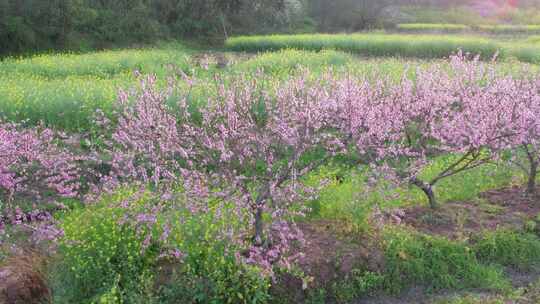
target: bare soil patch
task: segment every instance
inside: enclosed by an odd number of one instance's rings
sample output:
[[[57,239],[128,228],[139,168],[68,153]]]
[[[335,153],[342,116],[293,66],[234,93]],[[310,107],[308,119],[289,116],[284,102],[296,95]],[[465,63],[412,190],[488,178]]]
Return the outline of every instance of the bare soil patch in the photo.
[[[443,236],[453,239],[468,239],[471,235],[479,233],[484,230],[494,230],[498,228],[514,228],[518,229],[522,228],[526,221],[534,219],[540,212],[540,199],[536,198],[530,198],[523,195],[523,189],[518,187],[509,187],[504,189],[493,190],[482,193],[479,199],[473,201],[459,202],[450,202],[446,203],[436,210],[433,210],[428,207],[413,207],[405,210],[404,223],[424,233]]]
[[[322,220],[303,222],[298,224],[304,235],[306,243],[302,250],[305,256],[299,261],[298,265],[306,277],[304,281],[297,277],[287,274],[279,274],[277,283],[273,287],[272,293],[291,303],[304,303],[308,296],[306,287],[312,290],[320,288],[329,289],[332,284],[343,280],[355,270],[364,270],[374,272],[382,271],[384,267],[384,254],[372,236],[351,233],[351,229],[345,222]]]
[[[11,304],[29,304],[50,302],[50,292],[48,288],[45,276],[39,269],[42,269],[45,261],[44,257],[34,252],[24,252],[7,260],[0,269],[0,303]]]

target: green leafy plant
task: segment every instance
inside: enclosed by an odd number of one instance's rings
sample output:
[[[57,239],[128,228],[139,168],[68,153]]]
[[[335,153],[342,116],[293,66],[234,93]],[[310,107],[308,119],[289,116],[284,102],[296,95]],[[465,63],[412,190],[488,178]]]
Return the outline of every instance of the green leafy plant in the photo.
[[[438,237],[421,234],[406,230],[398,231],[394,229],[389,229],[384,236],[385,272],[385,280],[384,284],[386,289],[393,292],[398,292],[411,284],[423,285],[431,289],[458,288],[476,288],[503,289],[508,287],[508,282],[504,279],[500,268],[484,265],[476,258],[474,250],[462,242],[451,241],[443,237]]]
[[[63,218],[61,226],[65,232],[58,249],[59,259],[52,270],[56,302],[61,303],[92,303],[111,298],[127,299],[133,291],[143,290],[142,285],[150,275],[159,254],[158,248],[151,246],[147,248],[143,247],[144,236],[137,233],[131,226],[120,224],[124,210],[118,206],[109,206],[106,199],[96,205],[74,211]],[[109,198],[114,201],[120,200],[122,195]]]
[[[540,266],[540,239],[534,234],[518,232],[510,230],[505,230],[501,229],[494,232],[489,232],[478,240],[474,246],[474,249],[479,259],[488,263],[495,263],[506,266],[516,267],[522,269],[528,269],[532,266]]]
[[[355,269],[346,277],[341,282],[337,282],[332,285],[332,294],[338,303],[349,303],[352,301],[361,297],[370,295],[375,291],[382,288],[384,281],[384,275],[367,271],[362,271],[358,269]]]

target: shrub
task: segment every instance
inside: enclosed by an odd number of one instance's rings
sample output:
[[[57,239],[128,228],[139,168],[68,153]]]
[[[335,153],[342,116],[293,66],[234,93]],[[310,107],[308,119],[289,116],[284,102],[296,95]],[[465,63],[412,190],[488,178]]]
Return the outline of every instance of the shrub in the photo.
[[[160,303],[251,303],[255,304],[264,303],[269,300],[270,279],[257,267],[251,266],[245,263],[240,255],[244,254],[243,244],[236,239],[237,236],[229,235],[241,229],[244,224],[232,204],[219,205],[214,203],[206,212],[194,213],[178,210],[166,212],[162,217],[168,217],[171,224],[168,245],[177,248],[183,253],[180,265],[168,262],[159,266],[159,274],[158,281],[160,286],[157,295]],[[167,278],[167,269],[171,270]]]
[[[208,104],[198,108],[199,116],[191,114],[191,106],[186,95],[178,97],[174,112],[168,105],[170,91],[174,91],[174,87],[164,92],[156,88],[154,77],[142,83],[143,92],[131,96],[124,92],[119,100],[120,112],[117,129],[113,132],[110,150],[111,160],[111,187],[121,183],[138,182],[164,188],[181,183],[188,194],[188,200],[194,205],[204,205],[213,192],[218,196],[234,202],[239,209],[251,211],[244,214],[252,217],[251,227],[244,227],[253,234],[247,262],[261,265],[270,273],[275,264],[287,267],[290,261],[297,258],[290,250],[291,245],[302,242],[301,235],[291,219],[303,212],[302,203],[316,191],[296,181],[320,166],[340,149],[338,134],[329,122],[335,118],[336,103],[328,102],[327,95],[332,91],[323,85],[325,79],[312,82],[304,77],[292,78],[286,85],[265,90],[265,79],[248,79],[241,77],[229,83],[216,77],[218,95],[208,100]]]
[[[432,208],[436,208],[438,204],[434,188],[440,181],[491,162],[500,147],[513,139],[519,131],[518,115],[500,115],[510,108],[517,109],[515,114],[521,114],[525,98],[506,93],[515,91],[520,87],[518,82],[511,78],[498,76],[491,66],[485,65],[477,60],[469,61],[463,54],[451,57],[450,62],[453,72],[448,74],[441,66],[418,71],[416,82],[405,80],[396,85],[382,81],[377,82],[377,86],[356,81],[343,82],[344,102],[339,103],[341,119],[340,128],[356,146],[356,151],[363,156],[364,163],[383,163],[381,172],[387,171],[387,178],[414,185],[424,192]],[[418,174],[440,157],[446,155],[456,156],[438,160],[440,165],[444,165],[440,172],[426,181]]]

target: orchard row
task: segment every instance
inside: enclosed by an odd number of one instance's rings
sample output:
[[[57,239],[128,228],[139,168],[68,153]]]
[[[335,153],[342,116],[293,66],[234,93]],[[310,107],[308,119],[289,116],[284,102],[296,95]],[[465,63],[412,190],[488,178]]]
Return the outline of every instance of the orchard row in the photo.
[[[273,86],[263,78],[238,76],[233,79],[215,79],[216,89],[204,103],[193,102],[189,87],[197,81],[186,76],[179,82],[170,82],[166,89],[157,88],[155,76],[141,79],[141,89],[119,93],[114,122],[100,112],[96,113],[96,125],[103,129],[92,137],[92,142],[81,147],[78,139],[42,127],[25,128],[13,123],[0,124],[0,197],[13,212],[5,216],[2,225],[22,223],[27,219],[16,206],[21,199],[38,202],[65,196],[92,201],[100,193],[113,191],[120,187],[139,187],[152,193],[155,198],[129,218],[137,228],[159,226],[160,235],[148,234],[147,243],[167,241],[169,224],[158,215],[165,210],[186,209],[191,214],[213,212],[218,216],[228,214],[220,209],[233,204],[236,216],[243,219],[244,227],[223,231],[224,236],[249,248],[240,257],[269,271],[275,263],[288,267],[297,257],[290,248],[303,238],[293,220],[306,212],[305,203],[315,197],[322,185],[308,187],[303,181],[304,177],[338,157],[350,159],[355,166],[369,167],[372,173],[393,182],[413,185],[422,190],[433,208],[438,204],[434,187],[443,179],[486,164],[511,163],[522,169],[528,178],[526,193],[534,196],[540,161],[540,77],[524,70],[519,77],[499,74],[490,64],[458,54],[450,58],[450,72],[438,65],[418,70],[414,81],[405,78],[397,82],[380,77],[374,80],[340,76],[328,72],[316,77],[297,76],[283,85]],[[438,156],[456,155],[432,180],[422,180],[418,174]]]

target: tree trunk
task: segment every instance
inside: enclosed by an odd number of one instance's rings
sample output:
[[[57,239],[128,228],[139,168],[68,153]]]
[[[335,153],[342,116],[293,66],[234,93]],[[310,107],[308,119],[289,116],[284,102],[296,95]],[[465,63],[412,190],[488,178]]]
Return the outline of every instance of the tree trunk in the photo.
[[[537,176],[539,163],[536,161],[532,160],[530,163],[530,171],[528,176],[528,180],[526,194],[531,197],[536,195],[536,178]]]
[[[536,177],[538,172],[538,168],[540,164],[536,154],[534,151],[534,148],[532,149],[529,148],[529,145],[525,144],[523,144],[523,148],[526,153],[529,163],[530,167],[529,168],[530,170],[528,174],[528,180],[526,192],[526,195],[532,197],[536,195]]]
[[[415,177],[411,179],[411,184],[415,185],[416,186],[423,191],[427,198],[428,198],[429,204],[432,209],[436,209],[438,206],[435,195],[432,185],[421,180]]]
[[[262,246],[264,237],[263,234],[263,208],[260,206],[258,206],[255,213],[255,224],[254,222],[255,233],[253,241],[256,246]]]
[[[225,16],[222,12],[220,16],[222,28],[224,34],[224,38],[226,42],[227,41],[229,37],[226,26],[225,17]]]
[[[264,229],[263,214],[264,208],[266,201],[269,197],[270,191],[269,185],[264,186],[266,187],[262,187],[254,203],[254,212],[255,210],[254,218],[255,222],[254,223],[254,233],[253,242],[255,246],[263,246],[266,240],[264,234]]]

